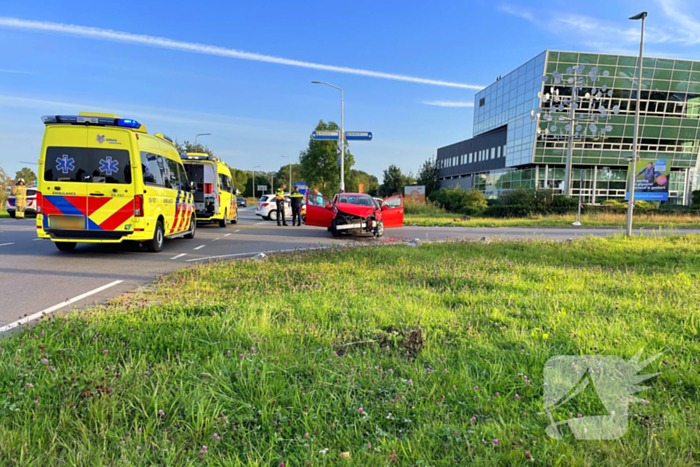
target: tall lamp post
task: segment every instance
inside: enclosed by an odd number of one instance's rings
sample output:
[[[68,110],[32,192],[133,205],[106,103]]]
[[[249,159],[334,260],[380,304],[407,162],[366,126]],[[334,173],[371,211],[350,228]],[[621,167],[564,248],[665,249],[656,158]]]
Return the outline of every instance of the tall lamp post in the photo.
[[[262,166],[254,166],[253,169],[252,188],[253,186],[253,197],[256,197],[255,186],[255,168],[259,168]]]
[[[206,134],[200,134],[196,135],[195,139],[195,143],[194,144],[196,148],[197,142],[197,138],[200,136],[209,136],[212,134],[208,133],[204,133]]]
[[[343,95],[343,91],[341,88],[325,82],[316,81],[312,81],[312,84],[321,84],[329,86],[336,89],[340,90],[341,94],[341,122],[340,135],[339,139],[341,147],[340,187],[340,191],[342,194],[345,190],[344,175],[344,126]]]
[[[645,20],[647,16],[647,12],[643,12],[629,18],[631,20],[642,20],[641,29],[640,50],[638,62],[638,82],[636,100],[634,127],[634,137],[628,184],[628,206],[626,232],[627,236],[631,236],[632,232],[634,203],[635,186],[636,174],[636,166],[638,143],[638,127],[640,107],[640,98],[642,83],[643,55],[644,41],[644,36]]]
[[[288,158],[289,160],[289,185],[288,185],[290,194],[292,191],[292,161],[290,156],[280,156],[283,158]]]

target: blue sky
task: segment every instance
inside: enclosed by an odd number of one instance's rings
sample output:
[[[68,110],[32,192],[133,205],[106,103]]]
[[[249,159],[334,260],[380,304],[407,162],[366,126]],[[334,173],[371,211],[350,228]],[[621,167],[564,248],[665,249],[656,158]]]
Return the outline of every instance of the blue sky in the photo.
[[[296,161],[318,119],[340,121],[339,91],[310,83],[314,80],[326,81],[345,89],[345,130],[373,131],[374,141],[350,144],[358,168],[379,176],[390,163],[412,172],[439,147],[468,138],[472,133],[472,106],[474,92],[546,49],[638,54],[638,23],[625,19],[643,10],[649,11],[646,54],[700,60],[700,2],[692,0],[540,1],[406,1],[398,2],[356,1],[337,4],[299,1],[215,2],[170,0],[141,2],[6,2],[0,12],[0,164],[11,174],[39,155],[43,130],[41,115],[96,111],[111,112],[143,122],[151,133],[162,132],[181,141],[205,132],[213,135],[200,138],[231,165],[243,169],[277,170],[291,155]]]

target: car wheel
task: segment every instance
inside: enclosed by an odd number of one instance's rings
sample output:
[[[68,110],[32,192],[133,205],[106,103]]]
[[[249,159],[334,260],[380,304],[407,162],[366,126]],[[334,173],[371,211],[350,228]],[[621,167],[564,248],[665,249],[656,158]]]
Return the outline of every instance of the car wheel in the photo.
[[[376,238],[381,237],[383,236],[384,232],[384,226],[383,221],[380,221],[377,226],[375,230],[374,235]]]
[[[269,215],[269,220],[274,221],[278,220],[277,219],[277,212],[276,210],[272,210]]]
[[[8,213],[11,218],[15,218],[16,216],[16,211],[8,211]]]
[[[69,252],[74,250],[76,246],[76,242],[55,242],[55,244],[58,250],[65,252]]]
[[[192,239],[195,237],[196,227],[196,217],[193,215],[191,219],[191,223],[189,232],[183,237],[187,239]]]
[[[330,231],[333,237],[338,237],[340,236],[340,232],[337,230],[336,226],[336,222],[337,221],[333,220],[330,229]]]
[[[238,222],[238,209],[236,209],[236,211],[234,219],[232,221],[233,224],[237,224]]]
[[[164,229],[163,224],[161,220],[159,220],[156,225],[154,233],[153,239],[145,243],[147,249],[152,252],[161,252],[164,242]]]

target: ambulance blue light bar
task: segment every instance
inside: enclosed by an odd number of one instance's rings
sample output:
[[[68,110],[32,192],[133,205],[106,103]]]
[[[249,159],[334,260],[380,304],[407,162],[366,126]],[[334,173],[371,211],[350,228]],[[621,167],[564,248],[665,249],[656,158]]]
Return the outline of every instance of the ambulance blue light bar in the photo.
[[[215,158],[211,156],[190,155],[184,154],[180,156],[182,160],[215,160]]]
[[[112,118],[108,117],[88,116],[81,115],[77,116],[55,115],[57,116],[43,116],[42,119],[43,123],[47,125],[49,124],[60,123],[95,125],[110,126],[119,126],[129,128],[139,129],[141,125],[138,121],[131,119]]]

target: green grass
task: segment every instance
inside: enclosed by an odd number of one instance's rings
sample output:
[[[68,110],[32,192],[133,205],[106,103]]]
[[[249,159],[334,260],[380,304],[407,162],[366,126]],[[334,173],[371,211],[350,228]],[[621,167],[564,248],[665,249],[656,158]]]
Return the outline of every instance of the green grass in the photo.
[[[404,225],[434,226],[483,227],[544,227],[569,226],[578,219],[576,214],[565,215],[533,216],[525,218],[492,218],[472,217],[451,213],[437,213],[429,215],[405,214],[404,219]],[[654,227],[665,227],[696,228],[700,227],[700,216],[692,214],[660,214],[656,213],[644,214],[636,213],[634,217],[634,226],[647,228]],[[582,223],[584,227],[624,227],[626,223],[626,212],[618,213],[600,213],[582,214]]]
[[[538,465],[642,466],[697,465],[700,461],[700,314],[699,310],[700,235],[676,237],[590,238],[568,243],[541,241],[425,244],[416,248],[401,245],[283,254],[259,262],[248,260],[195,266],[159,280],[156,286],[89,311],[51,318],[0,341],[0,465],[19,466],[86,465],[252,465],[257,466],[340,465],[530,465],[525,456],[528,451]],[[665,354],[641,373],[661,373],[646,383],[652,388],[637,395],[651,404],[630,404],[630,428],[621,440],[577,441],[568,432],[559,442],[544,434],[548,423],[542,407],[544,362],[556,355],[602,354],[630,358],[642,348],[645,358],[661,351]],[[593,395],[584,392],[556,413],[557,420],[601,410]],[[338,460],[346,452],[352,461]]]
[[[8,218],[10,217],[7,211],[4,210],[0,210],[0,218]]]

